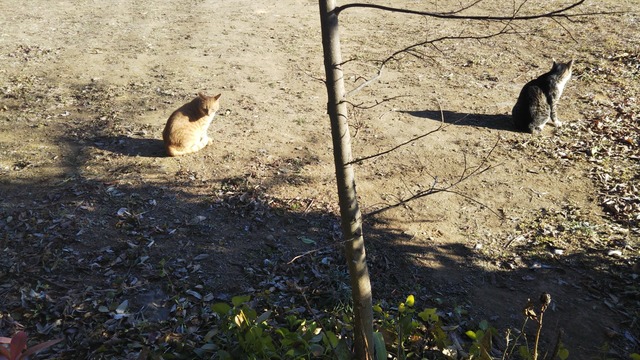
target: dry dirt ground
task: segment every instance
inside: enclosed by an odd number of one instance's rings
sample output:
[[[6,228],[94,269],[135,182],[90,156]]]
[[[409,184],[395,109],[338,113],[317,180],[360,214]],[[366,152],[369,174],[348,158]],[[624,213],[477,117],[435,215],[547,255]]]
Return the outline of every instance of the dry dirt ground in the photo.
[[[293,291],[281,279],[295,279],[314,299],[341,291],[314,286],[314,279],[339,269],[336,282],[345,281],[343,261],[335,244],[340,239],[329,122],[325,112],[326,97],[317,2],[288,0],[86,1],[3,0],[0,9],[0,337],[24,329],[39,341],[62,336],[67,340],[48,356],[55,358],[123,358],[141,348],[121,344],[133,334],[120,331],[113,310],[128,300],[127,311],[152,323],[182,319],[145,336],[150,345],[170,335],[207,333],[195,319],[179,316],[194,302],[202,306],[238,294]],[[447,36],[487,35],[506,29],[511,34],[479,40],[450,39],[400,54],[384,68],[379,79],[350,97],[354,156],[359,159],[407,143],[393,151],[356,164],[357,190],[366,219],[366,233],[375,301],[392,304],[414,293],[420,307],[437,307],[464,330],[485,319],[501,331],[521,326],[523,304],[546,290],[554,298],[543,333],[548,345],[561,327],[572,359],[623,358],[640,350],[640,290],[638,286],[639,150],[638,113],[640,17],[636,0],[586,2],[573,13],[620,11],[627,13],[567,19],[491,24],[469,21],[448,21],[352,8],[341,14],[343,54],[347,86],[352,89],[375,74],[380,61],[411,44]],[[550,68],[552,58],[577,61],[558,112],[567,125],[560,129],[549,126],[538,137],[513,131],[508,115],[522,85]],[[214,143],[197,154],[176,158],[164,157],[160,135],[168,115],[200,91],[221,95],[222,108],[209,131]],[[446,12],[460,7],[460,1],[401,1],[388,4]],[[464,14],[510,14],[514,3],[485,1]],[[564,1],[529,2],[521,10],[529,14],[563,6]],[[433,187],[449,191],[419,197]],[[417,194],[416,200],[393,206]]]

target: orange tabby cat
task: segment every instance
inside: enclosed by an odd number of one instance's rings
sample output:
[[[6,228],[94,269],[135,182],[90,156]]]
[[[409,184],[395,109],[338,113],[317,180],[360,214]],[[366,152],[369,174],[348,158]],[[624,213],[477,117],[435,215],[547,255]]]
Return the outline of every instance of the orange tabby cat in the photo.
[[[208,128],[214,118],[215,112],[219,110],[219,98],[221,94],[214,96],[209,96],[199,93],[197,97],[190,102],[185,104],[175,111],[169,118],[163,132],[163,138],[166,151],[169,156],[177,156],[194,152],[200,150],[209,144],[209,139],[207,133]]]

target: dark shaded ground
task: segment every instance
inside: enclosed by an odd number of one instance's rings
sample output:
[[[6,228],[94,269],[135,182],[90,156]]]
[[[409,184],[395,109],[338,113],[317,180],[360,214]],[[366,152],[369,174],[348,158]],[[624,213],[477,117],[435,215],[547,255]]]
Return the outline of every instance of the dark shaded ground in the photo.
[[[133,3],[75,3],[35,1],[26,7],[13,1],[0,3],[0,17],[5,25],[0,43],[0,337],[24,328],[36,342],[64,336],[65,340],[42,358],[136,358],[146,347],[156,357],[187,353],[202,344],[214,321],[210,305],[238,294],[252,294],[260,307],[277,307],[304,317],[350,307],[346,273],[340,250],[331,150],[324,103],[317,22],[317,4],[308,2],[268,3],[262,1]],[[638,225],[638,88],[637,13],[571,22],[571,37],[549,21],[522,27],[522,34],[473,44],[461,41],[444,42],[436,57],[416,60],[410,57],[389,65],[380,82],[360,93],[354,103],[376,104],[377,100],[398,98],[366,111],[351,111],[356,154],[374,154],[434,129],[444,117],[446,130],[358,166],[358,188],[365,211],[374,211],[435,183],[447,185],[483,160],[495,167],[452,190],[400,206],[365,219],[374,299],[390,309],[414,293],[419,308],[437,307],[458,335],[487,319],[501,331],[521,327],[524,302],[546,290],[553,296],[552,308],[545,318],[544,349],[549,347],[561,327],[572,359],[622,358],[639,351]],[[520,87],[557,55],[581,57],[560,109],[567,128],[553,129],[536,138],[514,132],[506,116]],[[223,91],[223,108],[209,132],[217,142],[196,155],[175,159],[163,158],[160,134],[168,114],[200,90]],[[355,12],[343,14],[345,57],[379,59],[411,39],[424,37],[424,20]],[[354,60],[346,66],[350,86],[373,69]],[[428,23],[429,37],[450,33],[451,24]],[[632,2],[604,2],[592,6],[616,9]],[[468,32],[487,30],[464,23]]]
[[[66,341],[58,356],[66,358],[111,358],[132,335],[121,332],[128,327],[136,330],[147,346],[163,348],[163,338],[172,332],[177,339],[196,341],[210,329],[195,309],[237,294],[257,294],[271,288],[273,303],[286,307],[303,305],[299,288],[320,308],[330,309],[348,301],[343,261],[335,242],[339,240],[338,221],[328,208],[310,199],[277,199],[267,195],[268,189],[250,186],[245,179],[216,179],[214,185],[199,182],[186,176],[182,184],[133,186],[125,184],[96,182],[76,177],[64,179],[60,185],[3,184],[3,204],[0,212],[3,256],[0,265],[2,279],[3,315],[1,325],[6,330],[25,327],[43,338],[64,336]],[[534,255],[506,259],[503,265],[467,245],[415,242],[410,236],[374,224],[366,227],[375,299],[400,302],[408,294],[415,294],[421,307],[435,306],[451,313],[447,320],[465,330],[486,319],[497,326],[515,326],[523,321],[521,311],[527,299],[552,290],[553,308],[546,318],[545,346],[550,346],[559,328],[571,333],[594,333],[606,330],[612,344],[629,337],[619,321],[629,315],[624,305],[638,300],[634,282],[624,274],[632,271],[620,261],[603,258],[600,250],[578,251],[562,258]],[[565,345],[577,353],[597,353],[601,344],[586,344],[580,339],[564,338]],[[128,300],[127,320],[115,320],[114,308]],[[516,254],[530,251],[530,245],[515,243],[510,245]],[[609,297],[609,308],[600,306],[602,297]],[[287,261],[310,250],[314,250],[292,263]],[[193,191],[187,194],[179,189],[186,185]],[[122,144],[118,142],[113,146],[120,151]],[[633,292],[620,293],[621,287]]]
[[[471,126],[480,127],[497,130],[518,132],[513,123],[509,115],[476,114],[468,113],[459,113],[454,111],[442,110],[444,111],[434,110],[425,110],[423,111],[405,111],[409,115],[443,122],[447,124],[451,124],[463,126]]]

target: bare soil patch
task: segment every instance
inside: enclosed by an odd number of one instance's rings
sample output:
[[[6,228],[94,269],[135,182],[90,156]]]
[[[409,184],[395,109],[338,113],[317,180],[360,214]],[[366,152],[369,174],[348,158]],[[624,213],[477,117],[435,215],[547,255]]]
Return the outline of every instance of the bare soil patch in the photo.
[[[0,280],[0,337],[24,328],[37,341],[63,336],[67,340],[44,358],[128,358],[147,346],[159,354],[196,348],[210,327],[207,306],[236,294],[270,297],[274,304],[306,312],[300,288],[318,309],[329,310],[348,301],[338,225],[329,124],[325,112],[322,53],[317,5],[314,1],[223,1],[108,2],[30,1],[28,6],[11,0],[0,3]],[[639,226],[640,134],[638,97],[640,70],[640,18],[636,12],[563,21],[564,28],[549,20],[517,24],[518,34],[478,41],[450,40],[400,56],[386,67],[380,80],[353,96],[352,103],[376,107],[351,111],[355,157],[373,155],[442,127],[439,131],[357,165],[357,186],[366,217],[366,229],[375,300],[391,305],[415,293],[419,307],[439,307],[464,329],[486,319],[501,330],[520,325],[525,301],[547,291],[553,298],[553,311],[546,317],[545,344],[550,344],[559,328],[565,329],[564,343],[574,359],[623,358],[640,350]],[[354,87],[376,73],[375,62],[414,42],[446,35],[491,33],[495,27],[473,22],[450,22],[354,9],[341,14],[346,78]],[[575,58],[577,68],[562,98],[559,113],[566,126],[557,130],[550,126],[538,137],[513,131],[508,115],[522,85],[548,69],[553,59]],[[178,158],[165,158],[160,138],[167,116],[199,91],[222,94],[222,107],[209,132],[216,143],[195,154]],[[392,206],[430,187],[453,185],[473,168],[490,167],[447,191],[396,206]],[[584,6],[583,12],[628,11],[637,5],[632,1],[606,1]],[[439,12],[455,9],[456,1],[418,4]],[[114,310],[126,300],[131,317],[115,320]],[[479,12],[499,6],[490,1],[471,11]],[[415,1],[395,1],[394,6],[416,7]]]

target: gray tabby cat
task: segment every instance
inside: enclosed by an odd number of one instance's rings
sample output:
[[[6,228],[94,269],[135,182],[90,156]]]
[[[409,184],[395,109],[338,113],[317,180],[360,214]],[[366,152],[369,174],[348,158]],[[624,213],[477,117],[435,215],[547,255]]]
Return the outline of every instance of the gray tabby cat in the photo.
[[[550,71],[531,81],[526,84],[521,91],[517,101],[512,110],[512,115],[515,125],[519,130],[531,133],[540,132],[550,119],[557,128],[563,124],[557,119],[556,108],[557,104],[566,84],[571,77],[572,71],[573,59],[567,63],[557,63],[554,61]]]

